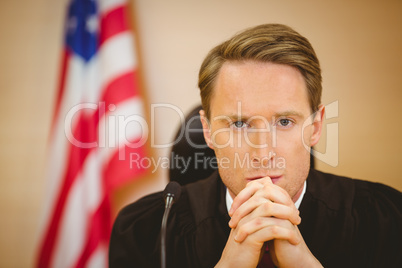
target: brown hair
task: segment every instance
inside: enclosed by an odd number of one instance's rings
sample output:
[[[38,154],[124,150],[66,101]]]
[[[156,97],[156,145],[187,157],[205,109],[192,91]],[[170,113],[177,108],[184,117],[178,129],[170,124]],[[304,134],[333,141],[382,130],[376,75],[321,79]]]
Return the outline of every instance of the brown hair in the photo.
[[[318,59],[311,45],[307,39],[291,28],[285,25],[279,24],[264,24],[246,30],[237,34],[230,39],[217,46],[211,50],[203,62],[200,69],[198,87],[199,85],[202,104],[203,108],[207,117],[210,118],[210,103],[216,78],[223,64],[228,61],[239,61],[250,60],[262,62],[269,62],[288,65],[295,67],[299,70],[305,79],[310,105],[313,112],[317,111],[321,100],[322,84],[321,71]]]

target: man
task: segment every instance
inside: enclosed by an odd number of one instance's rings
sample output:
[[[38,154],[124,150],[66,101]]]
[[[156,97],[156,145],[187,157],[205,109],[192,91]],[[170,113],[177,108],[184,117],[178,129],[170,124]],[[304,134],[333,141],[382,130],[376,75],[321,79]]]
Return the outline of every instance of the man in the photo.
[[[215,152],[219,165],[219,172],[207,179],[182,187],[182,195],[172,209],[168,227],[167,260],[170,267],[292,267],[402,267],[402,197],[400,192],[383,185],[326,174],[310,169],[309,151],[320,139],[324,109],[321,103],[321,73],[318,60],[308,40],[287,26],[276,24],[269,24],[255,27],[241,32],[212,50],[205,59],[200,69],[199,84],[203,108],[200,113],[206,142]],[[159,230],[165,203],[160,192],[146,197],[122,210],[115,223],[110,244],[110,267],[159,267],[160,239]]]

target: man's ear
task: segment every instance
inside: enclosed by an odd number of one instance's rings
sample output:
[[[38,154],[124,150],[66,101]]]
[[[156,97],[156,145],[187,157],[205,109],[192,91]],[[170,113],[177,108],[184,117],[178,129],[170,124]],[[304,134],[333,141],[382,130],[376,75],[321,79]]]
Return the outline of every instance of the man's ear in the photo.
[[[208,146],[212,149],[214,149],[213,144],[211,138],[210,122],[209,121],[205,114],[205,112],[204,110],[200,110],[199,112],[200,116],[201,124],[202,122],[203,132],[204,138]]]
[[[321,136],[322,130],[323,122],[325,111],[325,107],[324,105],[320,105],[314,117],[314,120],[312,124],[313,128],[313,132],[310,139],[310,145],[311,147],[317,144]]]

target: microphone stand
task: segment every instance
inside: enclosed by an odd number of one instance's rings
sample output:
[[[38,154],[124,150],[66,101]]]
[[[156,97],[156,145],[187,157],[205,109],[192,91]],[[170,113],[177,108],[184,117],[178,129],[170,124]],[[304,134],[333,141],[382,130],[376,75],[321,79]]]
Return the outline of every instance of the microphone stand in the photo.
[[[166,233],[167,221],[169,213],[173,203],[174,198],[174,194],[168,193],[166,198],[166,202],[165,209],[162,220],[161,229],[161,268],[166,268]]]

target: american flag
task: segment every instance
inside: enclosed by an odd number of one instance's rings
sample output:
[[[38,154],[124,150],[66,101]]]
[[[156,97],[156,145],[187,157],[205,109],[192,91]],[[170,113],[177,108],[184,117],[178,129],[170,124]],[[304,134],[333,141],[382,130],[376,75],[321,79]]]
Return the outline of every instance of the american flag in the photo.
[[[136,166],[130,166],[130,155],[145,156],[144,145],[147,135],[147,128],[143,115],[143,104],[139,96],[134,37],[128,26],[126,17],[127,7],[125,0],[71,0],[68,7],[65,29],[65,44],[63,53],[61,74],[51,134],[48,171],[48,188],[44,210],[43,227],[36,266],[41,268],[50,267],[107,267],[108,244],[112,221],[111,205],[110,201],[113,190],[130,180],[139,176],[144,170]]]

